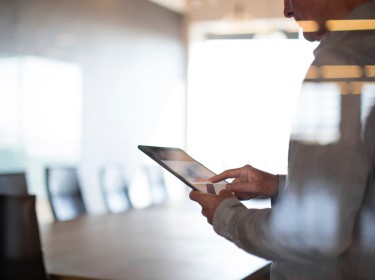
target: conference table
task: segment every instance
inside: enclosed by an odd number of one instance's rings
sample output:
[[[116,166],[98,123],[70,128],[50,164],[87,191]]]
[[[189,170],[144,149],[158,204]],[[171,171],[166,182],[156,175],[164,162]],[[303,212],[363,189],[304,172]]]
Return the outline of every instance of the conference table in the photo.
[[[167,280],[171,279],[188,280],[219,279],[228,280],[237,280],[242,279],[267,263],[267,261],[247,253],[225,239],[217,235],[201,214],[199,205],[192,202],[185,205],[172,205],[152,207],[141,209],[133,209],[122,213],[112,214],[88,215],[69,221],[44,224],[40,226],[41,236],[45,263],[47,271],[55,279],[60,279],[153,280]]]

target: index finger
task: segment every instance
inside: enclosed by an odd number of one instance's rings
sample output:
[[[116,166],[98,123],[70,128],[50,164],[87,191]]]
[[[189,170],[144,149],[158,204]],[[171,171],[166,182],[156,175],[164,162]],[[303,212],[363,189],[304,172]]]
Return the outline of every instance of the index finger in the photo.
[[[240,168],[237,168],[233,169],[229,169],[221,173],[210,178],[209,177],[209,181],[213,183],[218,183],[216,182],[222,181],[226,179],[239,177],[240,175]]]

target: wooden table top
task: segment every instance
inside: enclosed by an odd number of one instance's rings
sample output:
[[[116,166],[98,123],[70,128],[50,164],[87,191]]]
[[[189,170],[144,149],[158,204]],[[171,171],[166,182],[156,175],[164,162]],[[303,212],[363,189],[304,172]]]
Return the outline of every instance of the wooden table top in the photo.
[[[97,279],[162,280],[176,279],[181,280],[221,280],[237,280],[242,279],[267,263],[266,261],[251,255],[243,251],[230,242],[216,234],[200,213],[200,208],[193,203],[186,206],[155,207],[144,209],[135,209],[124,213],[87,216],[75,220],[41,225],[40,229],[46,266],[49,273],[54,275],[93,278]]]

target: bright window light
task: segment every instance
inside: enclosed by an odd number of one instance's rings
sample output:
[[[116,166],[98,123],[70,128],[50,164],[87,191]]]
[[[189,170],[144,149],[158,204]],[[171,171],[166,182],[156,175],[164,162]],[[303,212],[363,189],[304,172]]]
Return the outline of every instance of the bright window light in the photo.
[[[192,47],[189,69],[188,115],[187,145],[189,152],[217,172],[232,168],[250,164],[270,172],[285,173],[287,169],[287,162],[288,144],[291,126],[291,121],[301,84],[309,65],[313,59],[312,50],[317,46],[301,39],[276,39],[207,40]]]

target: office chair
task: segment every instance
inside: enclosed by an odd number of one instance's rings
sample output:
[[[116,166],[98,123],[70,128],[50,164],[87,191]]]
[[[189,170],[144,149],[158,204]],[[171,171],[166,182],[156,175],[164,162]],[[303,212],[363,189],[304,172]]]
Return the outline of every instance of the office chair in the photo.
[[[50,166],[45,168],[45,175],[47,192],[52,212],[55,220],[60,221],[70,220],[87,213],[81,190],[77,169],[73,167],[54,167]]]
[[[121,212],[128,210],[133,207],[130,199],[128,186],[124,179],[122,170],[121,165],[117,164],[105,164],[100,170],[100,184],[104,198],[107,210],[112,213],[116,213]]]
[[[166,186],[163,172],[162,168],[158,165],[151,165],[145,167],[145,172],[147,177],[148,183],[149,188],[151,196],[151,204],[154,205],[160,205],[164,203],[168,200],[168,194]]]
[[[20,172],[16,173],[6,173],[0,174],[0,194],[7,195],[24,195],[28,194],[27,182],[26,175],[24,172]]]
[[[37,279],[44,280],[49,279],[45,267],[35,206],[36,200],[35,195],[0,195],[0,279],[5,280]]]

